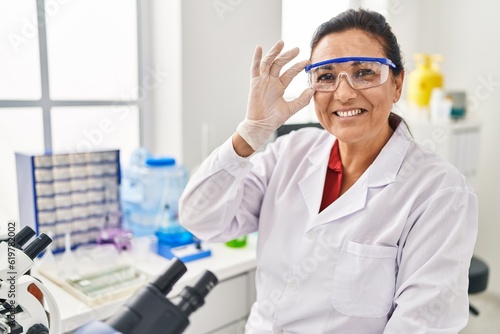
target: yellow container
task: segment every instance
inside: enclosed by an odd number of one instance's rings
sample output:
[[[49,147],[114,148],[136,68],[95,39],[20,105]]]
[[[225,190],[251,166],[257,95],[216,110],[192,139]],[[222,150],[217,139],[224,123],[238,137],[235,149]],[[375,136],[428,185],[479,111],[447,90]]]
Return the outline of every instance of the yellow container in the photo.
[[[442,60],[441,55],[415,54],[414,58],[417,65],[415,69],[409,73],[408,92],[408,101],[420,107],[428,107],[431,93],[434,88],[442,88],[444,79],[442,74],[439,70],[437,62]]]

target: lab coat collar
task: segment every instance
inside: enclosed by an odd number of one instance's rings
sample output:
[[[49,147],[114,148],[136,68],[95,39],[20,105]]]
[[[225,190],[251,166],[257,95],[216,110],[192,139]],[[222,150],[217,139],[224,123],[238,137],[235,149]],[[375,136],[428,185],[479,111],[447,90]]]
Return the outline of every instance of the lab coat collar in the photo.
[[[310,167],[307,173],[299,183],[299,187],[311,218],[308,230],[325,223],[330,222],[348,215],[360,210],[365,206],[369,187],[375,187],[384,186],[395,181],[398,172],[401,166],[410,144],[403,125],[398,127],[373,163],[348,191],[341,196],[333,203],[318,214],[322,193],[322,188],[318,191],[318,185],[323,185],[325,177],[329,154],[335,138],[331,135],[316,142],[322,143],[312,150],[308,156]]]
[[[400,124],[367,171],[369,172],[368,187],[378,187],[387,185],[394,182],[400,169],[411,143],[407,130],[404,124]]]
[[[336,138],[326,131],[324,131],[321,138],[316,141],[316,146],[307,155],[309,165],[307,169],[307,172],[298,184],[309,213],[310,217],[315,217],[318,213],[322,194],[323,186],[326,174],[326,170],[331,149]],[[318,185],[321,185],[321,189],[318,189]]]

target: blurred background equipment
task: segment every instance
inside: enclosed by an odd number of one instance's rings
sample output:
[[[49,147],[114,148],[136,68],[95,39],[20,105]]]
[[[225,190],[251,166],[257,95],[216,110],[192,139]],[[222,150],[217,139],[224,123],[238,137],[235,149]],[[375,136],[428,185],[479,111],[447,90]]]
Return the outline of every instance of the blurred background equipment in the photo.
[[[178,163],[174,157],[165,156],[159,157],[152,156],[145,148],[139,148],[133,152],[128,166],[124,167],[122,182],[120,189],[122,214],[124,227],[132,232],[135,237],[156,235],[158,245],[157,249],[159,254],[169,259],[175,257],[179,258],[185,262],[211,255],[210,250],[203,248],[200,241],[196,238],[180,224],[178,216],[178,206],[179,199],[187,183],[189,175],[184,165]]]
[[[136,236],[150,235],[154,234],[160,229],[165,230],[172,239],[171,242],[180,244],[192,241],[190,236],[178,223],[178,200],[187,183],[188,173],[185,167],[177,163],[174,157],[152,157],[143,147],[134,152],[128,166],[124,168],[121,190],[121,200],[124,226],[130,230]]]
[[[21,226],[29,226],[39,233],[51,234],[53,240],[52,252],[56,253],[64,251],[66,234],[70,234],[73,248],[81,244],[97,242],[102,229],[120,228],[119,188],[120,178],[119,151],[115,150],[83,153],[57,154],[46,153],[41,155],[16,153],[16,163],[20,220]]]
[[[417,67],[409,73],[408,84],[408,99],[411,104],[421,108],[429,105],[432,90],[435,88],[442,88],[444,85],[444,80],[443,75],[440,71],[438,62],[442,61],[442,55],[432,55],[420,53],[414,55],[414,59]]]

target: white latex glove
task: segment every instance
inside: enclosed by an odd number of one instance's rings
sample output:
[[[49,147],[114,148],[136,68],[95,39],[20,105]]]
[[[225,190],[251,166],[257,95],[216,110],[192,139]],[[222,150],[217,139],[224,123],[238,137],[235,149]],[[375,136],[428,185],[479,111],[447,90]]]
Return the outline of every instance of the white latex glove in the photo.
[[[295,48],[280,54],[284,46],[284,42],[279,40],[271,49],[262,60],[262,48],[257,46],[254,53],[251,71],[251,82],[246,117],[237,127],[237,131],[242,138],[255,150],[262,146],[274,131],[283,124],[292,116],[307,105],[314,94],[313,90],[309,88],[303,91],[299,97],[291,101],[286,101],[283,97],[285,90],[296,75],[302,71],[309,62],[308,60],[300,61],[292,66],[280,75],[281,68],[288,63],[299,54],[299,49]]]

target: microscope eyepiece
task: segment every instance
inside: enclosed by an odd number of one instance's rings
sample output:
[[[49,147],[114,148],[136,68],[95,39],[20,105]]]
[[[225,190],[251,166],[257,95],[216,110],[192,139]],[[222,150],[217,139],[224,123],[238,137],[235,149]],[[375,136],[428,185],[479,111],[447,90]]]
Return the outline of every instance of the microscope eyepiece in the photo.
[[[14,242],[16,246],[17,247],[21,247],[25,244],[35,235],[35,231],[30,227],[26,226],[20,230],[14,237]]]
[[[185,287],[182,291],[180,295],[180,300],[177,306],[180,311],[183,312],[186,317],[189,317],[190,314],[195,311],[204,304],[204,299],[208,294],[215,286],[218,282],[217,278],[214,274],[209,271],[205,271],[204,273],[198,280],[193,287],[189,286]]]
[[[193,287],[193,289],[197,291],[200,295],[204,299],[208,294],[215,286],[218,282],[217,278],[213,273],[209,271],[205,271],[203,275],[199,278],[197,282]]]
[[[149,333],[176,334],[183,333],[189,324],[189,315],[195,311],[204,304],[204,299],[218,282],[217,278],[211,272],[207,271],[197,280],[193,287],[187,285],[176,298],[179,302],[174,304],[166,295],[170,292],[172,288],[187,270],[187,268],[181,260],[174,258],[164,273],[138,292],[130,299],[126,302],[121,311],[107,320],[106,324],[122,334],[136,334]]]
[[[42,233],[30,244],[24,249],[24,253],[33,260],[36,256],[37,257],[53,240],[44,233]]]
[[[155,279],[151,284],[158,288],[160,292],[166,295],[170,292],[175,283],[187,272],[187,268],[183,262],[176,258],[174,258],[168,269],[162,274]]]

